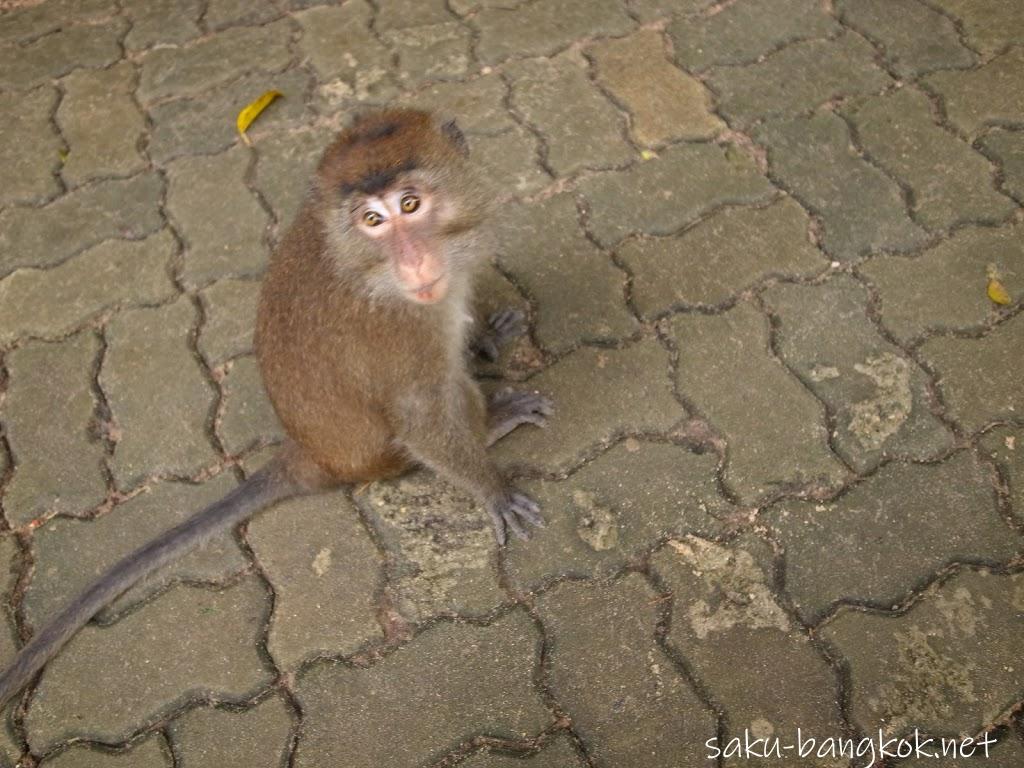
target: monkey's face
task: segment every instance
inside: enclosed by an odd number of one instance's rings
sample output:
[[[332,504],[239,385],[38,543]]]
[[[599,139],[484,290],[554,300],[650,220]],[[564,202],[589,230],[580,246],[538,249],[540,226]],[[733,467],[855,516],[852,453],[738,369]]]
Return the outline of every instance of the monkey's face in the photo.
[[[366,196],[353,208],[353,227],[362,235],[379,246],[400,294],[405,298],[418,304],[433,304],[442,300],[448,293],[450,278],[438,235],[438,211],[431,190],[411,183],[386,190],[377,195]]]

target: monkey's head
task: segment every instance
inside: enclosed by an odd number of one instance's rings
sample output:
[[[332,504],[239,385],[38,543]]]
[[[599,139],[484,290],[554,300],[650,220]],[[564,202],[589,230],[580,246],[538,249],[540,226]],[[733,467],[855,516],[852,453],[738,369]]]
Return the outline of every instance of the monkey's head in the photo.
[[[388,109],[361,114],[326,150],[317,172],[317,192],[339,275],[355,278],[375,296],[398,297],[417,304],[434,304],[443,300],[465,273],[476,249],[475,231],[489,204],[467,162],[466,140],[454,122],[441,122],[427,112],[408,109]]]

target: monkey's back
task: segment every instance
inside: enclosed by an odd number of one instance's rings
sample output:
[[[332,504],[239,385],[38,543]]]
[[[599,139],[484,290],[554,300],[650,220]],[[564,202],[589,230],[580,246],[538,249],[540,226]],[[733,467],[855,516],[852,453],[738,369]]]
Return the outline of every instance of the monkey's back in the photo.
[[[374,317],[378,314],[365,300],[338,280],[325,255],[324,238],[315,216],[305,207],[273,256],[261,290],[256,329],[256,349],[265,388],[286,433],[302,451],[337,483],[361,482],[397,475],[410,465],[406,456],[397,448],[385,404],[393,401],[393,374],[388,375],[386,363],[402,353],[394,347],[394,339],[383,336]]]

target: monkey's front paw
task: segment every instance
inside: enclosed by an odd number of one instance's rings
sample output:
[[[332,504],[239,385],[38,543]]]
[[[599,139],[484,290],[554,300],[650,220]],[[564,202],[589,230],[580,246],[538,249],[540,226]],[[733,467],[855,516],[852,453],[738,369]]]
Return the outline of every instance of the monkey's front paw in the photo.
[[[530,423],[540,427],[545,427],[548,419],[554,412],[553,402],[548,398],[533,392],[523,392],[510,389],[504,389],[491,396],[488,403],[488,445],[492,444],[506,435],[522,424]]]
[[[539,512],[539,505],[528,496],[518,491],[511,491],[487,504],[487,511],[492,520],[497,541],[499,545],[505,545],[507,538],[507,533],[510,529],[517,538],[524,540],[529,539],[529,533],[526,528],[527,524],[539,527],[544,527],[544,522]]]
[[[513,339],[524,334],[526,330],[525,317],[523,313],[516,309],[509,308],[492,314],[487,320],[487,328],[474,339],[471,345],[472,353],[492,363],[498,359],[500,349]]]

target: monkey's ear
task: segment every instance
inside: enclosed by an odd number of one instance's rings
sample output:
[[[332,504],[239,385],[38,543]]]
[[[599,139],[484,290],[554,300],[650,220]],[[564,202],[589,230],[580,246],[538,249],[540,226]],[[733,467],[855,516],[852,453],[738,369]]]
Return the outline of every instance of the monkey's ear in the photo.
[[[465,136],[454,119],[452,119],[442,124],[440,131],[455,147],[462,155],[469,156],[469,147]]]

